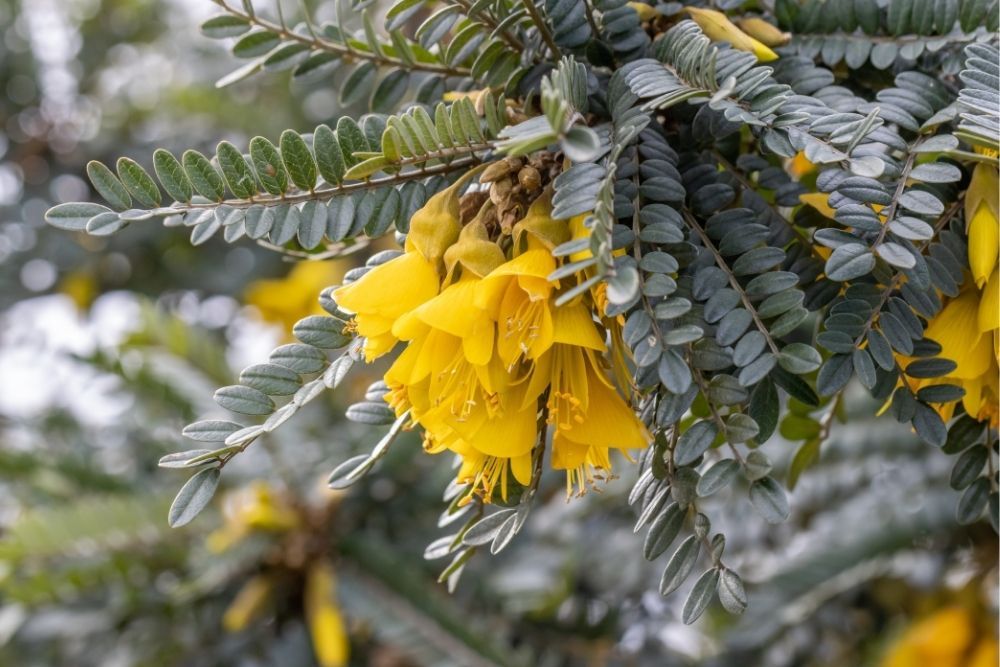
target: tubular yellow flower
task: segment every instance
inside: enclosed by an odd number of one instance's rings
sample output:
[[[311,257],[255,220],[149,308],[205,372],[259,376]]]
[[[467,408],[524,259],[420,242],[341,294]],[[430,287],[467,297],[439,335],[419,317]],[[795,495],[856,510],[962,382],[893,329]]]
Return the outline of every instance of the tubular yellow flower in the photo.
[[[552,305],[549,298],[557,285],[548,281],[547,276],[555,270],[557,264],[546,248],[532,248],[498,267],[485,278],[476,294],[475,304],[484,310],[498,323],[497,342],[497,352],[506,367],[511,368],[522,358],[536,359],[550,347],[553,341],[552,320]]]
[[[737,49],[753,53],[760,62],[769,62],[777,59],[778,55],[763,43],[744,33],[721,12],[714,10],[691,7],[687,7],[686,9],[708,38],[714,41],[727,42]]]
[[[404,254],[372,269],[355,282],[338,288],[333,295],[334,299],[343,310],[354,314],[353,322],[358,333],[365,338],[364,352],[366,361],[371,361],[390,351],[398,340],[398,334],[392,330],[397,320],[437,295],[440,289],[446,251],[459,239],[461,229],[459,205],[459,193],[467,181],[482,170],[477,168],[466,173],[452,185],[431,197],[425,205],[412,216]]]
[[[567,470],[567,488],[576,487],[581,494],[593,479],[591,468],[610,471],[608,449],[637,449],[647,447],[650,437],[644,426],[614,387],[598,356],[605,348],[605,340],[599,332],[590,310],[578,302],[555,309],[553,347],[535,363],[526,400],[532,401],[548,387],[547,406],[549,424],[554,427],[552,468]]]

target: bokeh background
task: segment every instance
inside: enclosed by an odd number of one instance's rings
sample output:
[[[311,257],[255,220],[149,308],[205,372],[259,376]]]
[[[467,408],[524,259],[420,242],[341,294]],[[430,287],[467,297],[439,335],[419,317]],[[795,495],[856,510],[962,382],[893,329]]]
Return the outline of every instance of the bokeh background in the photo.
[[[318,290],[337,281],[350,260],[295,265],[247,241],[231,246],[218,239],[192,249],[184,232],[142,222],[107,240],[47,228],[42,214],[52,204],[92,197],[82,173],[87,160],[130,156],[147,165],[155,147],[209,149],[223,138],[240,145],[257,133],[275,139],[284,128],[306,129],[359,109],[340,109],[336,78],[266,74],[217,90],[213,82],[237,66],[223,45],[201,37],[197,25],[214,12],[210,0],[0,0],[0,666],[324,666],[349,642],[351,665],[408,666],[776,665],[781,666],[991,667],[996,664],[997,540],[989,525],[957,526],[947,460],[893,422],[875,420],[862,392],[849,392],[817,463],[802,476],[792,495],[793,517],[780,527],[766,526],[740,493],[715,498],[709,516],[728,537],[727,559],[749,582],[750,609],[737,619],[714,607],[692,627],[679,622],[684,591],[664,600],[657,591],[663,563],[646,563],[626,498],[635,475],[624,461],[606,491],[566,504],[560,479],[547,480],[528,529],[502,556],[473,558],[453,595],[435,580],[445,563],[423,559],[426,546],[447,531],[436,524],[452,466],[446,458],[425,456],[414,438],[401,442],[376,472],[346,494],[325,490],[325,475],[340,462],[369,447],[380,435],[340,417],[375,375],[362,372],[334,395],[324,397],[229,466],[212,508],[183,529],[168,529],[165,512],[184,475],[155,466],[161,455],[186,448],[179,430],[192,419],[220,416],[211,393],[284,341],[293,322],[315,310]],[[794,422],[782,429],[777,467],[787,466],[797,444],[815,434],[796,431]],[[331,18],[331,3],[309,2],[317,19]]]

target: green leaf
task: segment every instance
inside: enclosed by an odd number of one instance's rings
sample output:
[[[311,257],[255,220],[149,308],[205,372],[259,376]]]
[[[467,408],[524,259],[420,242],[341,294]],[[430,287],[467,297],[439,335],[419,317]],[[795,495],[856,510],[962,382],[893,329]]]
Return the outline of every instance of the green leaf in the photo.
[[[301,190],[311,191],[315,187],[317,175],[317,168],[312,155],[304,139],[296,132],[289,129],[282,133],[279,143],[282,160],[293,183]]]
[[[198,466],[206,463],[204,457],[212,453],[212,450],[206,449],[196,449],[168,454],[160,458],[157,465],[162,468],[179,469]]]
[[[370,425],[386,425],[395,422],[395,416],[391,408],[383,402],[366,401],[353,404],[346,409],[345,414],[349,420]]]
[[[689,427],[679,438],[674,454],[674,461],[679,466],[687,465],[695,461],[710,447],[718,432],[716,425],[712,422],[707,420],[698,422]]]
[[[802,473],[809,467],[818,460],[820,450],[821,442],[817,437],[804,442],[797,450],[790,464],[787,479],[788,486],[790,490],[794,489]]]
[[[145,208],[154,208],[161,205],[161,194],[156,184],[143,167],[133,160],[123,157],[117,161],[117,169],[118,175],[125,187],[136,201]]]
[[[108,167],[98,161],[92,161],[87,164],[86,170],[90,180],[98,194],[110,204],[111,208],[121,210],[128,209],[131,205],[131,198],[125,187]]]
[[[680,504],[675,502],[670,504],[664,511],[660,513],[650,526],[644,541],[643,551],[644,557],[648,560],[653,560],[663,553],[674,541],[682,528],[686,514],[685,510],[681,508]]]
[[[970,486],[974,481],[980,477],[987,463],[989,453],[986,447],[977,445],[968,449],[961,454],[953,467],[950,478],[950,486],[956,490],[962,490]]]
[[[177,494],[170,508],[168,515],[168,522],[170,526],[175,528],[185,525],[195,518],[207,505],[211,500],[218,486],[221,475],[219,468],[208,468],[195,473],[181,488]]]
[[[176,201],[184,203],[189,202],[193,195],[193,187],[180,162],[167,150],[160,148],[154,151],[153,159],[155,174],[168,194]]]
[[[875,266],[875,258],[868,247],[860,243],[850,243],[837,247],[826,262],[825,273],[829,279],[841,282],[855,279],[870,273]]]
[[[216,152],[217,159],[229,189],[238,199],[250,199],[257,191],[257,184],[252,171],[240,151],[231,143],[223,141],[218,144]]]
[[[250,29],[250,25],[242,18],[228,14],[221,14],[212,17],[203,22],[200,27],[202,34],[213,39],[220,39],[239,36],[245,33]]]
[[[100,214],[113,213],[110,209],[100,204],[85,202],[72,202],[57,205],[49,209],[45,214],[46,222],[58,228],[70,231],[81,231],[85,230],[90,219]]]
[[[724,567],[721,571],[718,588],[718,593],[721,604],[728,611],[733,614],[742,614],[746,609],[748,604],[748,600],[744,585],[742,580],[736,572]]]
[[[275,405],[269,397],[259,390],[240,385],[230,385],[217,390],[214,395],[214,399],[221,407],[234,412],[249,415],[267,415],[274,411]]]
[[[352,340],[351,336],[343,333],[345,323],[337,318],[319,315],[317,316],[310,316],[300,320],[295,324],[292,331],[293,335],[307,345],[323,349],[334,349],[343,347]]]
[[[251,387],[271,396],[288,396],[293,394],[300,388],[302,383],[298,374],[284,366],[272,363],[251,365],[241,372],[239,380],[241,384]]]
[[[315,155],[320,174],[326,182],[332,185],[338,185],[342,182],[347,166],[340,144],[334,132],[326,125],[321,125],[316,128],[313,136]]]
[[[749,495],[752,504],[768,523],[776,524],[785,521],[789,514],[789,507],[786,494],[778,482],[771,477],[767,477],[755,481],[751,484]]]
[[[279,44],[281,40],[277,34],[266,30],[255,30],[244,35],[232,46],[232,54],[238,58],[252,58],[266,54]]]
[[[719,580],[719,571],[714,568],[703,573],[696,582],[685,602],[682,612],[682,621],[686,624],[691,624],[701,616],[715,595]]]
[[[182,432],[183,436],[196,441],[203,442],[223,442],[233,433],[243,428],[243,425],[231,421],[223,420],[203,420],[187,425]]]
[[[182,162],[184,170],[195,190],[201,195],[213,201],[223,201],[225,194],[225,185],[222,177],[208,159],[198,151],[189,149],[182,156]]]
[[[978,520],[987,506],[990,495],[989,479],[981,477],[966,489],[959,501],[956,513],[958,522],[964,525],[968,525]]]
[[[808,344],[802,343],[791,343],[783,348],[779,353],[778,360],[779,365],[787,371],[796,374],[804,374],[809,373],[819,368],[822,362],[822,358],[818,352]]]
[[[263,137],[257,136],[252,139],[249,145],[251,159],[260,184],[266,192],[275,195],[280,195],[287,191],[289,182],[288,175],[278,150],[269,140]]]
[[[697,485],[697,495],[701,497],[707,497],[726,487],[734,478],[740,469],[738,462],[733,459],[722,459],[710,467],[700,478]]]
[[[671,557],[664,570],[661,578],[659,590],[662,595],[668,595],[679,587],[688,577],[696,564],[700,550],[700,543],[696,536],[690,536],[680,545]]]
[[[364,61],[354,68],[344,81],[341,87],[340,98],[341,107],[349,107],[359,102],[367,96],[373,85],[377,74],[377,68],[375,64],[369,61]]]
[[[276,348],[269,357],[269,361],[286,367],[298,373],[314,373],[323,369],[327,363],[327,358],[325,353],[315,347],[309,345],[292,343]]]

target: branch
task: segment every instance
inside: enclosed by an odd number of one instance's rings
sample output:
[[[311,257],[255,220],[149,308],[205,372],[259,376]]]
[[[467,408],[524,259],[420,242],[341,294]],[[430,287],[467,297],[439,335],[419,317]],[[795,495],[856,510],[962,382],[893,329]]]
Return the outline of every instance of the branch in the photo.
[[[777,356],[780,352],[769,331],[761,319],[755,307],[728,265],[704,230],[700,226],[697,221],[687,210],[683,211],[684,218],[688,225],[700,238],[705,247],[711,252],[718,267],[726,273],[730,285],[739,295],[744,308],[749,312],[756,327],[763,335],[770,350]]]
[[[311,36],[302,35],[292,31],[281,25],[263,19],[254,14],[249,14],[229,6],[225,0],[212,0],[228,13],[247,22],[277,35],[285,40],[297,42],[316,50],[323,51],[351,58],[370,61],[376,64],[410,70],[429,72],[449,76],[468,77],[472,74],[470,69],[417,61],[409,62],[379,53],[361,52],[346,43],[342,44],[321,38],[311,31]]]

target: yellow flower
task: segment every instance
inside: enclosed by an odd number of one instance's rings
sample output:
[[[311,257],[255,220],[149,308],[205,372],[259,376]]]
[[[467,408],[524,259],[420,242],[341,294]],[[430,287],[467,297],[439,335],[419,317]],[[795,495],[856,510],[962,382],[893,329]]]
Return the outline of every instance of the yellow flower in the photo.
[[[249,487],[233,493],[228,496],[224,505],[225,524],[207,537],[209,550],[217,553],[227,550],[255,531],[270,532],[285,532],[299,527],[301,520],[299,515],[284,498],[276,495],[267,484],[260,482]]]
[[[623,348],[617,320],[599,323],[598,292],[579,296],[566,306],[554,306],[562,285],[547,278],[559,265],[550,250],[570,238],[572,224],[551,219],[551,193],[545,193],[534,202],[523,220],[513,227],[513,256],[509,261],[481,219],[493,212],[489,202],[442,251],[443,288],[418,303],[411,299],[381,320],[393,344],[397,339],[407,344],[385,375],[388,402],[399,417],[405,414],[424,431],[424,449],[431,454],[449,450],[461,458],[457,481],[470,487],[461,502],[469,502],[476,494],[489,503],[497,491],[506,500],[511,479],[522,485],[530,485],[540,436],[540,413],[544,408],[552,434],[552,467],[567,471],[568,487],[583,491],[595,479],[593,469],[610,471],[609,449],[645,448],[650,438],[645,428],[609,379],[604,355],[608,347]],[[373,308],[363,300],[374,298],[367,289],[350,294],[359,332],[369,325]],[[427,245],[412,245],[405,254],[427,257]],[[623,349],[615,349],[617,359],[624,359]],[[420,228],[411,224],[411,237]]]
[[[776,60],[779,56],[762,42],[744,33],[721,12],[714,10],[691,7],[687,7],[686,9],[708,38],[714,41],[727,42],[737,49],[753,53],[757,57],[758,61],[765,62]]]
[[[274,590],[275,582],[272,578],[265,575],[258,575],[253,577],[243,585],[236,597],[223,614],[222,623],[224,629],[229,632],[238,632],[243,630],[252,622],[261,615],[270,600]]]
[[[996,167],[986,163],[979,163],[975,168],[966,194],[965,209],[968,239],[970,268],[977,286],[982,288],[996,268],[1000,243],[1000,204],[997,199],[1000,194],[1000,181]]]
[[[954,606],[936,612],[927,618],[911,626],[890,648],[881,662],[881,667],[983,667],[996,664],[996,641],[986,636],[974,645],[976,632],[975,621],[969,611],[962,607]],[[974,649],[970,656],[970,648]]]
[[[393,328],[397,320],[437,295],[441,287],[446,251],[459,239],[460,229],[459,193],[469,178],[478,173],[478,168],[466,173],[452,185],[431,197],[425,205],[412,216],[404,254],[373,268],[356,281],[337,289],[332,295],[338,306],[354,315],[353,325],[358,334],[365,338],[364,351],[366,361],[371,361],[389,352],[400,338]]]
[[[552,306],[550,298],[556,285],[548,281],[548,277],[556,268],[556,262],[546,248],[532,248],[498,267],[485,278],[476,294],[475,304],[488,313],[492,319],[498,323],[497,340],[497,353],[507,368],[512,368],[521,358],[536,359],[550,347],[553,341]]]
[[[262,319],[269,323],[280,324],[286,333],[290,333],[293,326],[297,321],[310,315],[324,313],[318,301],[318,295],[323,289],[340,281],[348,265],[345,261],[303,261],[296,264],[285,278],[253,281],[248,287],[245,293],[245,302],[258,310]]]
[[[333,297],[340,308],[354,314],[353,324],[357,333],[365,338],[364,351],[366,361],[371,361],[390,351],[398,340],[391,330],[399,318],[432,298],[438,293],[441,278],[435,265],[418,252],[407,252],[402,255],[373,268],[356,281],[335,290]]]
[[[314,651],[317,661],[321,667],[343,667],[348,661],[350,645],[345,625],[335,599],[335,579],[331,565],[326,560],[314,562],[307,571],[304,596],[304,608]]]
[[[593,479],[591,468],[610,471],[608,449],[635,449],[647,447],[650,437],[644,426],[614,387],[598,355],[605,349],[605,341],[599,332],[590,310],[578,302],[554,309],[554,343],[551,349],[537,361],[532,373],[527,400],[532,400],[549,386],[547,399],[548,423],[554,427],[552,467],[567,471],[567,490],[576,487],[581,494]]]

